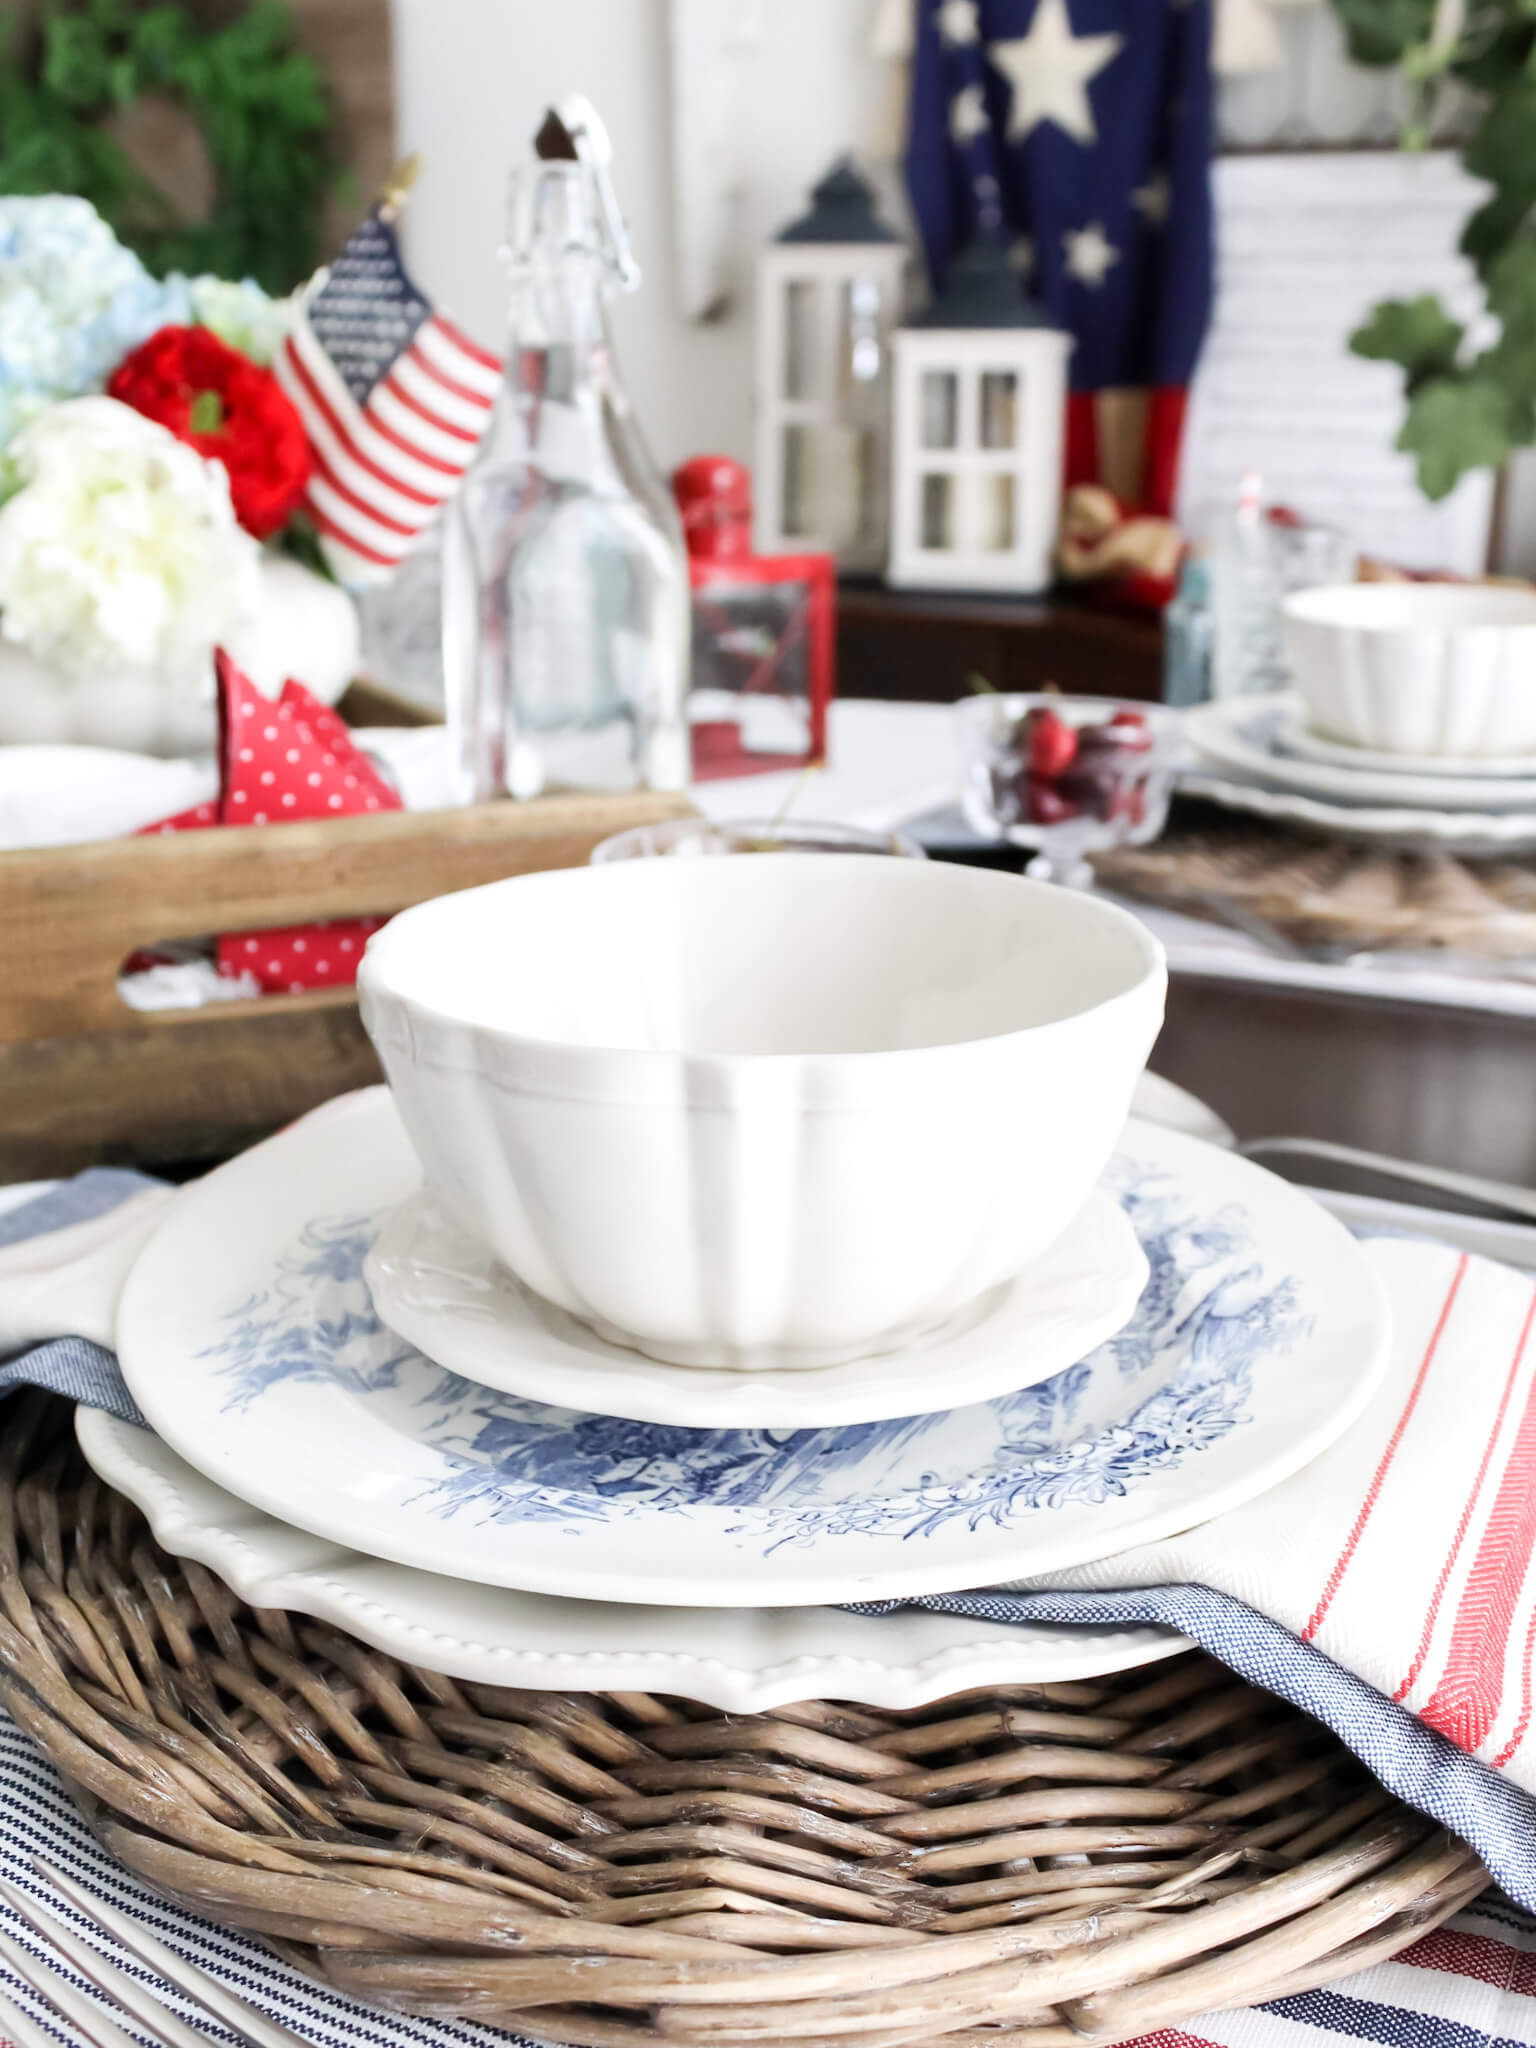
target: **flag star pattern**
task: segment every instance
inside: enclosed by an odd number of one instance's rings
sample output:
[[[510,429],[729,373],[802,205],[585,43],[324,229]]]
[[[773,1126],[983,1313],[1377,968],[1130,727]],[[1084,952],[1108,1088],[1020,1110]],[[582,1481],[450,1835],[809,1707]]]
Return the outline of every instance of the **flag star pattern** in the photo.
[[[273,370],[303,421],[315,462],[304,502],[337,579],[355,588],[386,581],[469,468],[489,420],[501,383],[501,363],[434,311],[406,273],[393,227],[375,210],[356,230],[335,263],[304,292]]]
[[[1066,249],[1066,266],[1070,274],[1086,286],[1096,289],[1102,285],[1111,267],[1120,261],[1120,253],[1108,242],[1101,223],[1095,222],[1081,230],[1065,232],[1063,239]]]
[[[942,0],[937,13],[940,32],[946,42],[955,45],[973,44],[979,39],[978,0]]]
[[[1066,483],[1104,483],[1126,506],[1164,516],[1172,513],[1187,392],[1208,323],[1212,291],[1212,217],[1209,170],[1212,139],[1211,0],[970,0],[977,33],[971,38],[949,0],[917,0],[905,173],[931,276],[941,287],[952,257],[987,222],[1033,253],[1019,280],[1072,336]]]
[[[975,84],[963,88],[953,99],[950,110],[950,129],[953,141],[963,144],[986,132],[989,126],[989,118],[981,85]]]
[[[1167,221],[1172,198],[1170,182],[1165,172],[1158,172],[1132,192],[1132,204],[1147,222],[1160,227]]]
[[[1074,36],[1065,0],[1039,0],[1027,35],[994,42],[988,48],[989,61],[1011,82],[1012,100],[1007,132],[1008,141],[1023,140],[1042,122],[1053,122],[1078,141],[1092,144],[1098,138],[1087,86],[1123,50],[1125,38],[1119,33]]]

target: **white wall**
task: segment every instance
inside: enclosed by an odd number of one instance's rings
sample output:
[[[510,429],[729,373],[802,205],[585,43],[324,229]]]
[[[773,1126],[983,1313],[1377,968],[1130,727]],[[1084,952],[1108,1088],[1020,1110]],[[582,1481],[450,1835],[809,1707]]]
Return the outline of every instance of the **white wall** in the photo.
[[[546,105],[577,89],[592,99],[611,131],[620,196],[645,278],[640,294],[615,308],[616,338],[628,381],[658,460],[669,467],[693,452],[721,452],[751,458],[751,325],[746,304],[709,328],[693,326],[679,314],[671,194],[670,74],[666,0],[393,0],[399,142],[424,154],[425,169],[405,219],[408,258],[427,292],[482,341],[500,346],[505,288],[497,259],[508,168],[529,149]],[[802,209],[806,191],[841,149],[873,138],[889,79],[870,51],[875,0],[763,0],[745,147],[752,179],[743,232],[751,250]]]

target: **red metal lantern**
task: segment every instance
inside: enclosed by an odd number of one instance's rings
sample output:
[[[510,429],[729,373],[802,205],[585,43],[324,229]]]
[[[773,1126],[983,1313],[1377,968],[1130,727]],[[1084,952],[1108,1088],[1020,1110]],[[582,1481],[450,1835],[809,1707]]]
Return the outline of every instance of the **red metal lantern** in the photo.
[[[699,456],[678,467],[672,479],[688,547],[693,608],[692,685],[689,700],[694,780],[702,781],[792,768],[825,760],[827,708],[835,688],[835,573],[829,554],[754,555],[751,543],[751,477],[745,466],[725,456]]]

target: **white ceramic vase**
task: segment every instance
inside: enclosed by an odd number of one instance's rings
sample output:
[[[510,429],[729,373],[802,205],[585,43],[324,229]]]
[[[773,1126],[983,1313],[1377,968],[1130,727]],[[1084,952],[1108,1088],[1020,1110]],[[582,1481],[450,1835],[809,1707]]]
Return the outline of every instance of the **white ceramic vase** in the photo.
[[[192,689],[142,669],[78,678],[67,677],[0,636],[0,744],[85,745],[159,756],[212,754],[217,740],[211,656],[204,686]],[[289,676],[298,679],[325,703],[335,702],[356,672],[360,642],[355,604],[345,591],[288,557],[269,552],[262,557],[260,602],[254,615],[228,636],[228,651],[262,691],[276,698]]]

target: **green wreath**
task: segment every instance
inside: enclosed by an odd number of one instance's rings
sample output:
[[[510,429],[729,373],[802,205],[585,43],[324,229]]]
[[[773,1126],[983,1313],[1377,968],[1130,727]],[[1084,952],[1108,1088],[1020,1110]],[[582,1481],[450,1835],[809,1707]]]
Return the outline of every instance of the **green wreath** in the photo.
[[[271,293],[286,293],[309,276],[322,254],[322,214],[337,173],[325,79],[315,60],[295,47],[291,17],[284,0],[256,0],[223,26],[201,28],[182,6],[121,0],[84,0],[84,5],[50,8],[28,62],[14,50],[0,62],[0,192],[14,194],[73,193],[87,198],[151,269],[254,279]],[[100,124],[147,94],[168,97],[187,111],[200,131],[214,173],[215,199],[209,220],[188,224]]]

